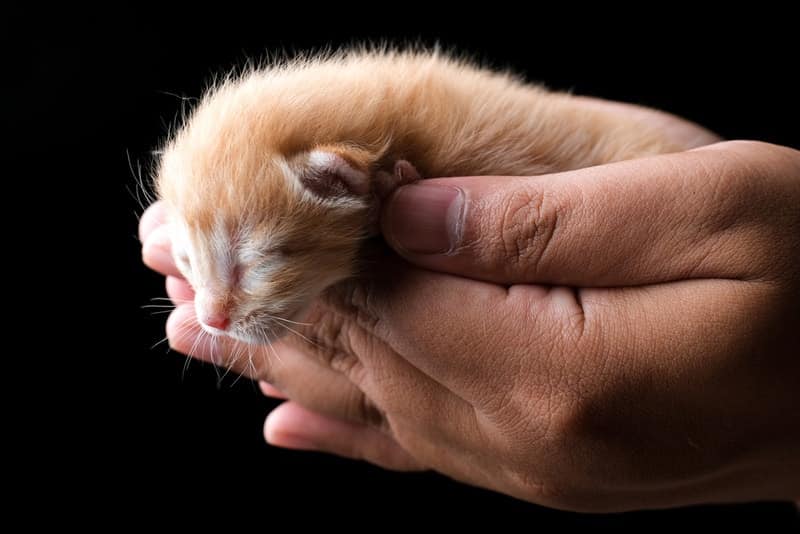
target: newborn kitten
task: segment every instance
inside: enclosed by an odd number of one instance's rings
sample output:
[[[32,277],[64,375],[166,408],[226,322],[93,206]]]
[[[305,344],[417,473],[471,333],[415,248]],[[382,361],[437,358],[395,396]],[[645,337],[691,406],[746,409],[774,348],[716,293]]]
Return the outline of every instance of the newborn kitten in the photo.
[[[578,105],[570,95],[549,92],[506,74],[495,73],[438,54],[354,52],[314,59],[296,60],[226,81],[209,92],[164,149],[157,175],[158,196],[168,204],[175,262],[196,291],[196,314],[205,331],[249,342],[269,342],[285,332],[285,320],[294,321],[326,287],[353,275],[361,242],[375,231],[378,201],[400,182],[426,177],[489,175],[537,175],[681,149],[633,116],[627,118]]]

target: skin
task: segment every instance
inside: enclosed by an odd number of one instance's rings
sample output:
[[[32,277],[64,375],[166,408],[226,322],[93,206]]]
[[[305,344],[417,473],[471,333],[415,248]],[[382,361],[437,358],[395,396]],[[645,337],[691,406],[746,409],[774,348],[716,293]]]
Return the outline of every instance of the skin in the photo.
[[[726,142],[678,153],[540,177],[471,177],[428,180],[398,189],[383,208],[382,231],[395,253],[377,257],[373,277],[350,281],[328,291],[313,307],[298,336],[288,336],[270,347],[245,347],[225,337],[195,346],[191,356],[224,365],[260,381],[266,395],[289,399],[268,416],[265,426],[266,441],[277,446],[330,452],[398,470],[434,469],[456,479],[551,507],[582,511],[615,511],[705,503],[796,498],[800,493],[800,357],[800,151],[756,142]],[[166,324],[170,345],[189,353],[201,331],[194,318],[193,293],[172,264],[162,206],[156,202],[141,218],[144,263],[167,276],[167,291],[177,306]],[[710,135],[676,118],[649,112],[681,136]],[[457,195],[465,209],[427,208],[422,200],[438,194]],[[629,106],[592,102],[628,113]],[[441,244],[448,252],[431,252]]]

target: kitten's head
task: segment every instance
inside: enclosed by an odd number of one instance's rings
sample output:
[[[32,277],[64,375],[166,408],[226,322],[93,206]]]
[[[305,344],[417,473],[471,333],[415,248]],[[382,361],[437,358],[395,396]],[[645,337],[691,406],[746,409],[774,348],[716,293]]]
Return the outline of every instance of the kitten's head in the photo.
[[[368,151],[347,145],[321,145],[305,147],[289,153],[259,141],[246,125],[221,122],[210,126],[191,124],[177,135],[164,150],[157,178],[159,196],[169,209],[174,259],[181,272],[196,290],[195,306],[198,320],[205,330],[213,334],[225,334],[245,342],[268,342],[280,337],[299,318],[311,301],[330,285],[352,275],[357,254],[375,212],[368,174],[372,160]]]

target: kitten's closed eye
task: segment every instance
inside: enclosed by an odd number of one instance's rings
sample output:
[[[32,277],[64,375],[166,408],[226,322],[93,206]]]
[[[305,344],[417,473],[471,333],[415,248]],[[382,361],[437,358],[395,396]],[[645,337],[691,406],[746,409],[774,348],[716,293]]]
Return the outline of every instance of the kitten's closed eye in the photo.
[[[274,271],[276,262],[268,260],[263,261],[255,264],[250,265],[243,270],[244,272],[258,276],[265,276],[269,274]]]
[[[305,250],[308,250],[308,247],[303,247],[299,245],[282,244],[271,249],[268,254],[273,255],[279,257],[283,257],[288,256],[302,252]]]

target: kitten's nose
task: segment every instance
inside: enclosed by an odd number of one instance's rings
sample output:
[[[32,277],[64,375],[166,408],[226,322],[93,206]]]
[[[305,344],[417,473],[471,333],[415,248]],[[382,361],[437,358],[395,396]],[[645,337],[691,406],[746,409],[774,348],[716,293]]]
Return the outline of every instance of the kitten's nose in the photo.
[[[200,323],[204,326],[218,330],[226,330],[231,324],[229,303],[227,298],[218,292],[213,292],[201,287],[196,293],[195,302],[195,308],[197,317]]]
[[[201,318],[202,323],[207,326],[221,330],[225,330],[230,323],[230,319],[228,315],[223,312],[217,312],[213,313],[209,313]]]

